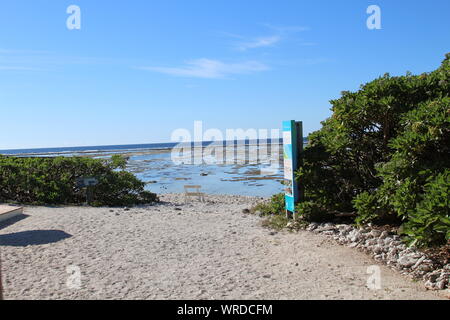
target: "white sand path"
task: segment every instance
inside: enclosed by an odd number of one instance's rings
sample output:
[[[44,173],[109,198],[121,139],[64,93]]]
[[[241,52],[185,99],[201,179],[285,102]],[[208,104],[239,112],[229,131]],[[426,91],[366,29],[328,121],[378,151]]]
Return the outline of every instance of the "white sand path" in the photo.
[[[209,196],[207,205],[196,202],[184,205],[182,195],[165,195],[163,204],[130,210],[102,208],[64,207],[60,208],[40,207],[25,207],[27,218],[0,229],[1,256],[6,299],[435,299],[443,297],[442,293],[426,291],[422,283],[416,283],[384,266],[381,266],[382,289],[372,290],[367,288],[367,267],[377,263],[369,257],[355,250],[329,242],[325,236],[302,231],[298,233],[283,232],[272,235],[260,225],[261,218],[243,214],[242,209],[249,208],[256,198],[233,196]],[[81,271],[81,288],[76,289],[77,281],[67,270],[72,265]]]

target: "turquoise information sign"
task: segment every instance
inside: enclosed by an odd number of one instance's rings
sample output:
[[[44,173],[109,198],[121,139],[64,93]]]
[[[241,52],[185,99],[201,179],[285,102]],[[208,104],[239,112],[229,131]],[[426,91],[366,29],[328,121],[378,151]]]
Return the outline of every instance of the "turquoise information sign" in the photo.
[[[284,168],[285,193],[286,211],[289,212],[295,213],[295,205],[298,203],[300,195],[298,183],[295,178],[295,172],[299,167],[299,155],[302,149],[303,145],[302,122],[291,121],[283,121],[283,146]]]

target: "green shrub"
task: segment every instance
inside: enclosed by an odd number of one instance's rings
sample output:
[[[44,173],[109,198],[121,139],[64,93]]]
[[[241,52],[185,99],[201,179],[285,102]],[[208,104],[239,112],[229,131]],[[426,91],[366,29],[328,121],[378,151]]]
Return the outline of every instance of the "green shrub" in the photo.
[[[299,203],[296,207],[296,212],[298,213],[302,220],[309,222],[320,222],[318,223],[329,221],[333,219],[334,215],[329,212],[325,209],[316,203],[309,201]]]
[[[383,179],[383,183],[377,192],[379,197],[389,199],[385,202],[400,216],[405,216],[416,207],[417,203],[421,201],[421,195],[425,184],[429,181],[430,177],[435,176],[450,166],[450,158],[450,98],[444,98],[421,104],[417,108],[406,114],[403,119],[404,131],[391,141],[390,145],[394,151],[390,160],[379,167],[379,176]]]
[[[273,229],[279,231],[285,228],[290,220],[285,216],[287,215],[274,215],[269,217],[262,221],[262,226],[268,228]]]
[[[441,228],[448,229],[448,225],[442,223],[436,228],[430,226],[430,218],[425,218],[424,203],[432,187],[430,183],[450,168],[450,125],[450,53],[439,68],[435,71],[416,76],[409,74],[398,77],[392,77],[387,74],[362,86],[358,92],[343,92],[341,98],[331,101],[333,115],[322,123],[322,128],[308,136],[309,144],[303,153],[302,166],[296,173],[297,180],[305,186],[305,203],[299,209],[307,218],[321,221],[329,219],[332,212],[354,212],[358,214],[356,221],[361,224],[369,222],[384,223],[404,223],[410,237],[416,244],[442,242]],[[448,218],[449,207],[443,204],[444,212],[432,224],[433,226]],[[445,193],[445,180],[439,180],[443,185],[439,190]],[[427,206],[440,207],[438,203],[431,204],[429,198]],[[414,218],[414,227],[407,223]],[[418,219],[423,215],[425,219]]]
[[[324,209],[313,202],[302,202],[297,205],[295,209],[301,219],[305,221],[312,222],[322,222],[329,221],[333,216],[332,214],[328,213]],[[272,196],[270,200],[266,202],[258,204],[252,208],[251,212],[254,213],[259,211],[262,215],[279,215],[285,217],[285,195],[282,193]],[[280,220],[274,220],[277,221],[282,221]]]
[[[450,202],[449,198],[450,178],[450,170],[445,170],[445,172],[434,177],[430,178],[424,189],[423,200],[418,203],[417,207],[409,212],[408,219],[403,228],[403,233],[407,236],[407,240],[413,245],[422,246],[440,245],[444,244],[450,240],[450,218],[449,214]]]
[[[271,215],[284,214],[285,212],[285,198],[284,194],[280,193],[280,194],[273,195],[269,201],[263,203],[257,204],[257,205],[253,207],[251,211],[254,213],[258,211],[263,215]]]
[[[37,158],[23,158],[0,156],[0,202],[16,202],[26,204],[80,204],[86,202],[85,189],[77,187],[77,179],[88,176],[95,177],[99,180],[98,186],[92,187],[92,204],[98,206],[121,206],[150,203],[158,200],[156,195],[144,190],[145,183],[139,180],[133,175],[123,170],[126,164],[126,160],[119,156],[113,156],[110,160],[75,157]]]
[[[403,119],[404,131],[392,140],[390,144],[394,151],[391,160],[380,166],[378,172],[383,181],[382,185],[372,194],[379,199],[385,199],[385,211],[390,210],[405,222],[404,228],[407,230],[408,240],[415,245],[421,246],[445,243],[445,235],[448,231],[441,231],[442,228],[449,230],[449,225],[444,222],[450,216],[449,195],[448,191],[449,185],[448,172],[450,165],[450,98],[446,97],[420,104],[417,108],[406,114]]]

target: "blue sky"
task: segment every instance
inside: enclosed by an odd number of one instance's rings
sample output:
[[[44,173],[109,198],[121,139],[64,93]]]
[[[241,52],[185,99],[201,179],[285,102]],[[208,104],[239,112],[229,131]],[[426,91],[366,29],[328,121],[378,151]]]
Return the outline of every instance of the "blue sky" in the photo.
[[[143,1],[70,0],[1,0],[0,8],[0,149],[168,142],[173,131],[178,128],[193,130],[194,120],[201,120],[205,129],[249,128],[262,129],[280,128],[283,120],[303,120],[305,134],[320,128],[320,122],[330,115],[329,100],[337,98],[342,90],[356,90],[360,85],[388,72],[395,75],[426,72],[437,68],[450,48],[450,0],[415,1],[397,0],[296,1],[216,0]],[[382,30],[370,30],[366,27],[367,7],[374,4],[381,8]],[[68,5],[78,5],[81,10],[81,30],[69,30],[66,26]]]

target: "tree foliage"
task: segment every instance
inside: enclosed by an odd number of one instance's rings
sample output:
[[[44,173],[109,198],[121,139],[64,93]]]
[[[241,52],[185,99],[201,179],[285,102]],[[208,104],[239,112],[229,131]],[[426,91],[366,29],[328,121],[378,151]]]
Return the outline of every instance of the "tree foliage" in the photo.
[[[409,239],[417,245],[444,244],[449,235],[448,173],[450,161],[449,147],[450,101],[450,54],[447,55],[440,68],[430,73],[415,76],[410,74],[394,78],[387,74],[363,86],[356,92],[343,92],[341,98],[331,101],[333,115],[322,123],[322,128],[309,136],[309,145],[305,150],[302,168],[297,172],[297,177],[305,187],[305,199],[308,204],[299,210],[306,215],[312,210],[320,210],[324,215],[333,212],[358,212],[358,223],[377,222],[396,222],[404,224],[404,229]]]
[[[80,204],[86,201],[85,189],[77,186],[77,179],[84,177],[96,177],[99,181],[98,185],[92,187],[92,205],[99,206],[119,206],[149,203],[157,201],[157,195],[144,190],[145,183],[139,180],[132,174],[123,170],[127,162],[123,157],[115,155],[110,160],[75,157],[35,158],[24,158],[0,156],[0,202],[16,202],[26,204]]]

